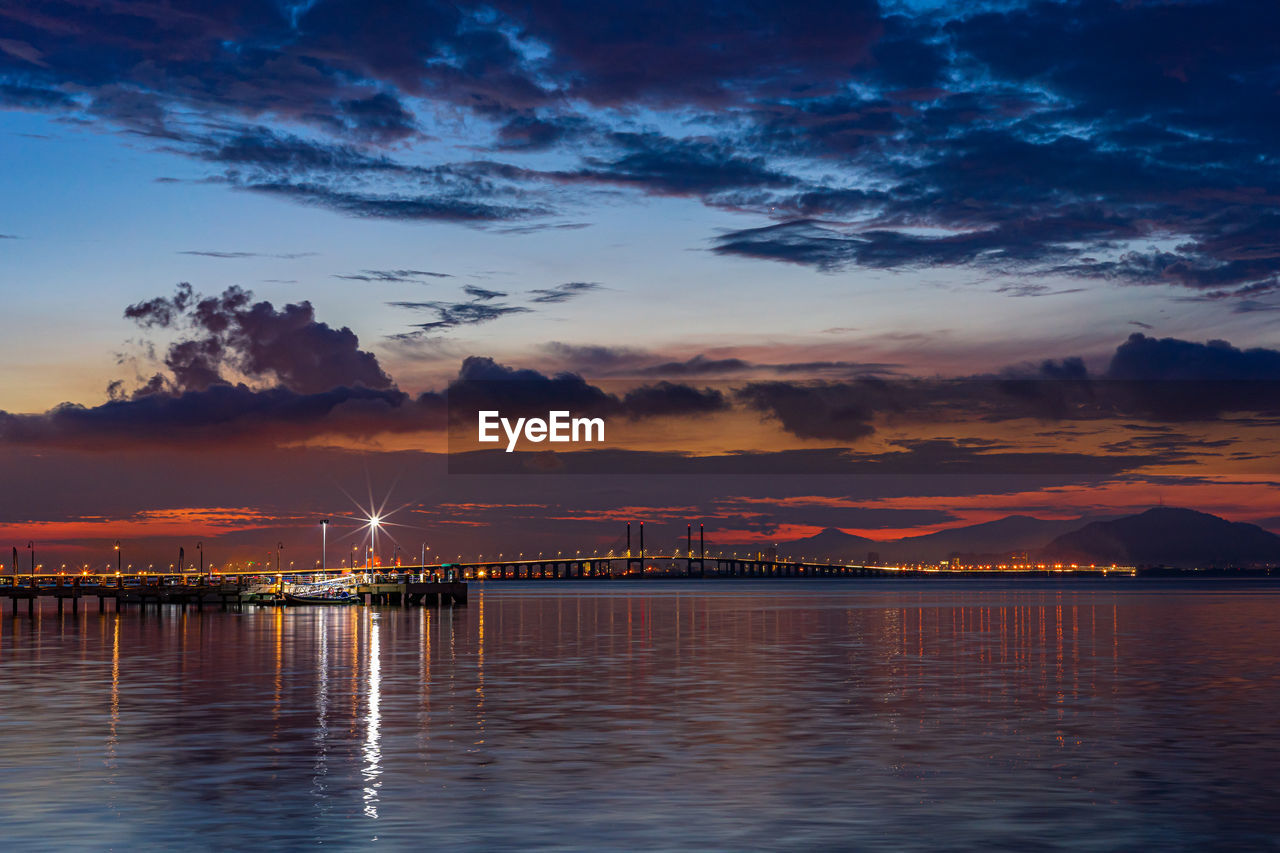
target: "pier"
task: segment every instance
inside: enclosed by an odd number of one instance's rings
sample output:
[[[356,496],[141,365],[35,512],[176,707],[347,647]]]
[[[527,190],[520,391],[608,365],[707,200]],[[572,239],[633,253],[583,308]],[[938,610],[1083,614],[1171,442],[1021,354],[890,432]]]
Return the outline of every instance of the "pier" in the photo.
[[[38,574],[0,577],[0,599],[9,598],[11,612],[16,615],[22,605],[31,616],[39,599],[54,599],[59,613],[68,608],[76,614],[82,606],[92,606],[95,599],[98,612],[105,612],[109,601],[117,611],[130,606],[158,608],[167,605],[202,610],[206,607],[281,606],[286,603],[282,594],[287,585],[315,575],[341,575],[341,569],[327,572],[288,573],[272,576],[257,572],[227,572],[214,575],[189,573],[175,574],[140,573],[103,575]],[[419,568],[416,574],[409,571],[365,574],[353,578],[349,588],[359,603],[366,605],[428,606],[461,606],[467,603],[467,582],[460,580],[437,580]],[[274,592],[260,592],[263,587],[275,588]]]
[[[0,577],[0,601],[8,597],[14,615],[24,606],[30,615],[41,598],[54,599],[59,613],[68,608],[75,614],[85,602],[103,612],[111,601],[117,610],[134,605],[140,608],[170,606],[196,609],[283,605],[286,586],[312,583],[317,578],[351,578],[345,589],[363,606],[465,606],[470,585],[516,581],[715,578],[793,579],[958,576],[1003,576],[1044,577],[1059,575],[1096,576],[1134,575],[1137,569],[1126,566],[1043,566],[994,571],[944,566],[882,566],[785,559],[768,555],[704,557],[678,552],[664,555],[616,554],[549,558],[539,557],[375,568],[350,572],[347,568],[277,573],[248,570],[205,573],[20,574]]]

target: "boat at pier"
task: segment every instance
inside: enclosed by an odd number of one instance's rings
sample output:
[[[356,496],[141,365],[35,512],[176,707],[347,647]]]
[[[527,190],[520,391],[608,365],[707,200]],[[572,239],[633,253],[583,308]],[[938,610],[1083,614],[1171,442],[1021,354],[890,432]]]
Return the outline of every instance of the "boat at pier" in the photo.
[[[290,605],[344,605],[360,603],[360,597],[353,592],[358,578],[351,575],[344,575],[333,578],[313,578],[308,582],[297,582],[287,585],[282,591],[283,603]]]
[[[356,596],[348,594],[331,594],[303,595],[287,592],[283,596],[284,602],[289,605],[354,605],[359,603],[360,599]]]

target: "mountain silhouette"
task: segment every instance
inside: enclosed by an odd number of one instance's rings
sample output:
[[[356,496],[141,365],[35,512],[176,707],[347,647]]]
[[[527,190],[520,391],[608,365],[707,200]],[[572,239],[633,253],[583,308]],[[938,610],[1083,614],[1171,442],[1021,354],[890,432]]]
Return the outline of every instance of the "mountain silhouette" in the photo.
[[[1149,566],[1200,567],[1245,566],[1259,564],[1280,564],[1280,537],[1252,524],[1230,521],[1210,514],[1183,508],[1157,507],[1137,515],[1087,524],[1078,530],[1057,537],[1044,548],[1040,555],[1043,559],[1068,562]]]
[[[779,544],[779,551],[787,556],[811,559],[829,559],[847,561],[862,561],[870,551],[879,551],[881,546],[885,544],[875,540],[847,533],[837,528],[830,527],[813,536]]]
[[[779,551],[792,557],[827,558],[850,561],[862,561],[872,552],[879,554],[882,560],[901,561],[938,561],[956,553],[1004,554],[1010,552],[1039,550],[1054,536],[1078,528],[1083,523],[1080,519],[1064,520],[1045,520],[1023,515],[1012,515],[997,520],[944,530],[929,534],[879,541],[847,533],[837,528],[827,528],[813,536],[780,544]]]

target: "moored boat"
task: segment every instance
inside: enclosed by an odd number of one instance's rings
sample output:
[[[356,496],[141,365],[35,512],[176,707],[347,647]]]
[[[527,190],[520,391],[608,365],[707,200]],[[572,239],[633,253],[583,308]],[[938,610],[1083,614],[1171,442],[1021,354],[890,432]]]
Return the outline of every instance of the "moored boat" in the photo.
[[[353,605],[359,603],[359,598],[351,595],[336,596],[314,595],[303,595],[285,592],[283,596],[285,603],[291,605]]]

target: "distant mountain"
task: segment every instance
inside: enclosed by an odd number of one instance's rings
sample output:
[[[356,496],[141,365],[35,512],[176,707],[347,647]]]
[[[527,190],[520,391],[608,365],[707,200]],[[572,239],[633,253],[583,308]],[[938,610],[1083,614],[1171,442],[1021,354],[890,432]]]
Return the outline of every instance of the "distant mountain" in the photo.
[[[1183,508],[1158,507],[1134,516],[1088,524],[1078,530],[1057,537],[1042,550],[1041,556],[1048,560],[1096,563],[1117,563],[1127,565],[1164,565],[1182,567],[1241,566],[1263,563],[1280,564],[1280,537],[1252,524],[1228,521],[1213,515]]]
[[[785,555],[803,557],[819,557],[853,561],[864,561],[869,553],[877,553],[884,560],[940,561],[955,553],[1005,554],[1022,551],[1029,552],[1037,551],[1055,536],[1080,527],[1082,520],[1045,520],[1023,515],[1013,515],[998,520],[940,531],[935,533],[884,541],[879,541],[847,533],[836,528],[828,528],[814,536],[779,544],[779,551]]]
[[[880,551],[897,559],[941,560],[955,553],[1007,554],[1011,552],[1036,551],[1056,536],[1080,528],[1082,519],[1058,520],[1046,520],[1023,515],[1013,515],[998,520],[939,531],[935,533],[900,539],[886,544]]]
[[[779,544],[779,553],[787,556],[848,561],[863,561],[869,552],[880,550],[881,543],[875,540],[846,533],[838,528],[826,528],[817,535]]]

